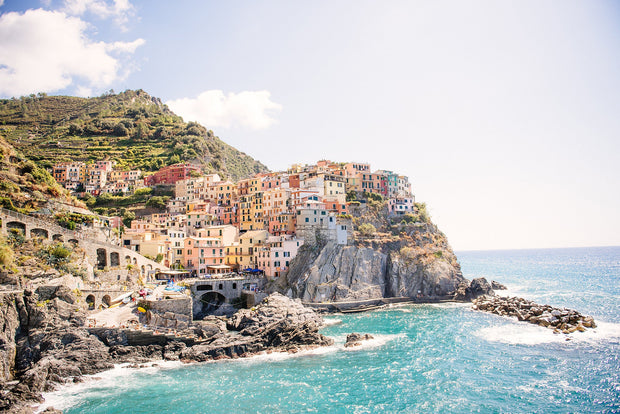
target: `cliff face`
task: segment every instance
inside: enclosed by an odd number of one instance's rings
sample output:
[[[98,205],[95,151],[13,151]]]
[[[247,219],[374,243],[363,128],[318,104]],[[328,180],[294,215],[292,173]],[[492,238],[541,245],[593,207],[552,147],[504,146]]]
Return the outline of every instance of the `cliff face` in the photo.
[[[462,275],[460,266],[445,237],[430,221],[425,214],[412,215],[405,219],[389,217],[383,204],[370,204],[354,211],[353,223],[358,231],[354,232],[354,240],[347,245],[338,245],[333,242],[304,245],[290,266],[289,271],[276,282],[277,289],[286,294],[310,302],[323,302],[374,299],[392,297],[408,297],[423,300],[446,299],[464,299],[463,295],[459,296],[456,291],[470,285]],[[367,231],[370,223],[374,231]]]

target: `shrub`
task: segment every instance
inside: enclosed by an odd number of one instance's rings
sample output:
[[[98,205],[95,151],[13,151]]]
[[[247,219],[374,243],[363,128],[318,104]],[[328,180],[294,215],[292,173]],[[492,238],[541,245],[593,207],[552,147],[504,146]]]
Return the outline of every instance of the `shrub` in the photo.
[[[376,230],[375,226],[370,223],[363,223],[365,224],[361,224],[358,228],[358,230],[362,236],[367,237],[369,237],[375,234]]]
[[[71,251],[65,247],[62,243],[57,243],[51,247],[49,251],[49,254],[58,260],[62,260],[67,258],[71,255]]]
[[[148,187],[143,188],[137,189],[134,193],[135,197],[136,196],[148,195],[152,193],[152,188]]]
[[[9,246],[5,244],[1,244],[3,245],[0,245],[0,265],[5,266],[3,267],[8,267],[12,265],[14,260],[14,253],[13,249]]]

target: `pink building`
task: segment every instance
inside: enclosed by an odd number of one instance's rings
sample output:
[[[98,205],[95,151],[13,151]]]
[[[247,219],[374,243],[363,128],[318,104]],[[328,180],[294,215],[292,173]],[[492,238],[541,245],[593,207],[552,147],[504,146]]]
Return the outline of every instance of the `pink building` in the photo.
[[[209,238],[191,237],[186,237],[184,241],[184,254],[183,263],[186,269],[194,271],[197,276],[216,273],[221,273],[224,266],[225,256],[225,249],[220,239],[213,237]]]
[[[415,199],[412,197],[402,197],[388,200],[388,210],[390,214],[402,215],[408,213],[414,213],[414,207]]]
[[[261,247],[257,248],[254,254],[256,266],[260,269],[264,271],[266,276],[275,278],[279,276],[288,269],[290,262],[296,255],[300,246],[303,244],[303,240],[299,240],[294,238],[282,236],[273,236],[268,238],[265,244]]]

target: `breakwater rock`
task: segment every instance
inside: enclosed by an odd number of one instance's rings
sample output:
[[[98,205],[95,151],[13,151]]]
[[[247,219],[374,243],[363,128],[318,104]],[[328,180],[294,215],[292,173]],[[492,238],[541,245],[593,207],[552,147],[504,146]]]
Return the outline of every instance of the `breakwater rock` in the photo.
[[[517,297],[482,296],[473,301],[473,309],[489,312],[499,315],[516,317],[520,321],[524,321],[553,329],[558,333],[570,334],[579,331],[583,332],[588,328],[595,328],[596,324],[591,316],[584,316],[575,310],[563,308],[556,308],[549,305],[541,305],[525,299]]]

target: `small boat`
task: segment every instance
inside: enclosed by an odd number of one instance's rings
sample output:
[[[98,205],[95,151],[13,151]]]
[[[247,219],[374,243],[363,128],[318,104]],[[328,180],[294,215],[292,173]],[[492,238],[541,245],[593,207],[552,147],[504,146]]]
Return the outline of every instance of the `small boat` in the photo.
[[[366,305],[368,306],[364,306],[348,309],[337,309],[342,313],[356,313],[374,310],[384,307],[386,305]]]

